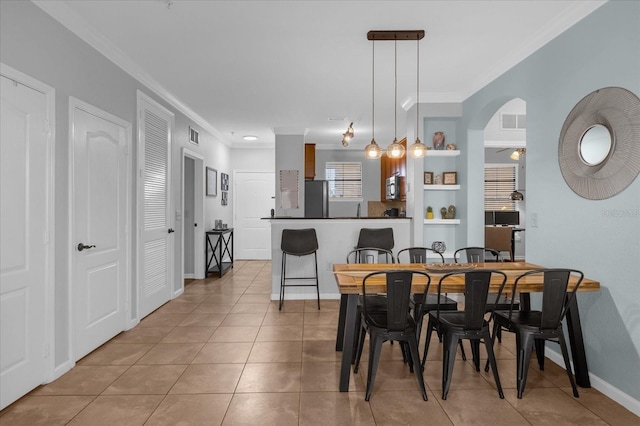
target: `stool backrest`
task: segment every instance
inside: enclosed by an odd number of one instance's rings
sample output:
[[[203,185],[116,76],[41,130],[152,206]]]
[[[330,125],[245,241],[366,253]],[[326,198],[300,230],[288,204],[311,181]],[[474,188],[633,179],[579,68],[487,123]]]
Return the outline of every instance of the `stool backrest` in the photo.
[[[316,232],[314,228],[307,229],[283,229],[281,240],[281,249],[284,253],[297,256],[301,256],[311,254],[318,250],[318,245]]]
[[[381,249],[392,250],[394,246],[393,228],[361,228],[356,248],[372,247]]]

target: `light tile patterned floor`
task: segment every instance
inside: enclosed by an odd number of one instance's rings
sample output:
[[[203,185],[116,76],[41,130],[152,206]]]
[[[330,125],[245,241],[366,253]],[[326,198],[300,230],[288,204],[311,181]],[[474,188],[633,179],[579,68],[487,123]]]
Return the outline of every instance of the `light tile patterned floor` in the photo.
[[[280,313],[276,302],[271,302],[271,262],[242,260],[224,277],[188,281],[183,295],[159,308],[133,329],[117,336],[78,362],[77,366],[54,382],[35,390],[0,413],[0,424],[5,425],[295,425],[539,425],[639,425],[639,418],[593,389],[580,389],[580,399],[573,398],[565,372],[549,360],[542,372],[532,363],[524,398],[516,399],[514,339],[506,332],[502,344],[496,344],[499,371],[505,394],[505,400],[499,399],[490,373],[476,372],[470,361],[456,361],[451,389],[446,402],[441,399],[441,353],[437,339],[432,342],[425,371],[429,401],[422,400],[414,377],[403,363],[398,345],[385,345],[371,401],[365,403],[366,353],[360,372],[352,375],[350,393],[337,392],[341,355],[334,350],[339,301],[322,301],[322,309],[318,312],[315,301],[286,301]]]

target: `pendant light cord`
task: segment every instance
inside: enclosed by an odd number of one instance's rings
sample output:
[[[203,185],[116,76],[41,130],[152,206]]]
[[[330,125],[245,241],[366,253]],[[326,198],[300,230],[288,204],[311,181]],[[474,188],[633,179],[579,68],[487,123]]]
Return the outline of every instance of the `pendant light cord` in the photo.
[[[397,40],[394,40],[394,142],[397,141]]]
[[[372,41],[372,141],[376,140],[374,137],[375,123],[375,41]]]
[[[419,76],[420,68],[419,63],[420,59],[419,54],[419,45],[420,41],[418,39],[417,41],[417,55],[416,53],[417,61],[416,86],[417,93],[416,94],[416,140],[419,140],[419,92],[420,94],[419,87],[419,83],[420,79]]]

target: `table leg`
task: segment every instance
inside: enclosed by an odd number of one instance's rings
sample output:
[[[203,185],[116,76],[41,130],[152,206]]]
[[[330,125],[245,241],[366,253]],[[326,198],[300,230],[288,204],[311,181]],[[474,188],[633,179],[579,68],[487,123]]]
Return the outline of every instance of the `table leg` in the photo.
[[[351,361],[353,353],[353,344],[355,337],[355,322],[357,311],[357,306],[358,294],[349,294],[347,298],[345,320],[344,339],[341,364],[340,383],[339,388],[340,392],[348,392],[349,388],[351,365]]]
[[[341,296],[340,303],[338,323],[337,329],[336,344],[336,351],[342,351],[343,347],[344,339],[344,333],[345,321],[347,305],[348,295],[343,293]]]
[[[575,376],[577,385],[584,388],[590,388],[590,382],[582,332],[577,301],[575,295],[570,302],[566,316],[569,341]]]

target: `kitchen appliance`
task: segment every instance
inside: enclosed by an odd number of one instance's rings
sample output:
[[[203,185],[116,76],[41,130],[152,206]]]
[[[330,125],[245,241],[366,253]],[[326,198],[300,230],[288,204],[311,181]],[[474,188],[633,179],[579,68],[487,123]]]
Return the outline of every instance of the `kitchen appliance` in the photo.
[[[397,176],[392,176],[386,179],[386,197],[385,197],[387,201],[398,200],[400,199],[400,177],[396,175]]]
[[[328,181],[322,180],[307,180],[305,183],[305,218],[329,218],[329,198]]]
[[[399,210],[400,209],[396,208],[385,209],[384,215],[388,217],[398,217],[399,215]]]

